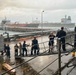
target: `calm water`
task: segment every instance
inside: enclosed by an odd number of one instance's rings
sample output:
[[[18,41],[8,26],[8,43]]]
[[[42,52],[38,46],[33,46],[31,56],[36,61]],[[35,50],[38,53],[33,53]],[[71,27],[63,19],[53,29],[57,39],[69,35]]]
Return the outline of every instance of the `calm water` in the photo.
[[[22,32],[14,32],[10,31],[6,31],[7,32],[10,34],[8,35],[18,34],[22,34],[24,32],[20,33]],[[46,29],[51,29],[56,31],[60,29],[60,27],[55,27],[47,28],[46,26]],[[66,31],[74,31],[74,28],[65,28]],[[0,34],[3,34],[5,31],[2,30],[0,30]]]
[[[21,32],[17,32],[7,31],[5,32],[9,33],[9,35],[19,34],[23,34]],[[6,31],[1,30],[0,29],[0,34],[2,34]]]

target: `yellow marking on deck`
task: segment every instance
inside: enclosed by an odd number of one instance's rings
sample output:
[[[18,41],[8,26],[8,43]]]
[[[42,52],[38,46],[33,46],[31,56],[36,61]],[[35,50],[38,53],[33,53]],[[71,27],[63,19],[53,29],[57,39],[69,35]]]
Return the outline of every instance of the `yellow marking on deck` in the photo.
[[[72,56],[74,57],[76,53],[76,52],[71,52]]]

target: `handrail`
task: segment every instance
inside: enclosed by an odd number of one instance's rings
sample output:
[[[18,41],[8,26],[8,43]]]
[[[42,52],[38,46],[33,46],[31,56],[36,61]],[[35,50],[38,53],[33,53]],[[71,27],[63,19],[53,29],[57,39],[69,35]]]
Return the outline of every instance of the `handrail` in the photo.
[[[33,58],[29,59],[29,60],[24,62],[20,64],[15,67],[14,67],[11,69],[1,74],[2,75],[3,75],[16,68],[24,64],[25,63],[26,63],[36,58],[37,57],[39,56],[34,56]],[[56,58],[53,62],[49,64],[39,72],[37,73],[40,73],[42,71],[54,62],[59,58]],[[49,50],[45,50],[45,51],[40,54],[43,54],[45,53]],[[47,41],[43,42],[38,44],[44,44],[45,42],[49,42]],[[66,37],[70,35],[70,34],[66,36],[64,37]],[[57,45],[53,46],[56,47],[56,46]],[[61,38],[63,38],[62,36]],[[67,44],[66,42],[65,44]],[[44,48],[45,48],[45,47],[44,46]],[[62,56],[61,55],[61,57],[62,57]]]
[[[26,63],[36,58],[37,57],[39,56],[34,56],[34,57],[20,64],[15,67],[14,67],[11,69],[1,74],[2,75],[3,75],[16,68],[24,64],[25,63]],[[42,54],[46,52],[45,50]],[[47,49],[47,51],[48,51],[48,50]]]
[[[37,57],[39,56],[34,56],[34,57],[25,62],[24,62],[20,64],[15,67],[14,67],[11,69],[1,74],[2,75],[3,75],[16,68],[24,64],[25,63],[26,63],[36,58]],[[41,54],[47,53],[46,52],[49,50],[46,50],[42,53]],[[39,44],[45,43],[45,42],[43,42]],[[47,42],[49,41],[45,41]]]

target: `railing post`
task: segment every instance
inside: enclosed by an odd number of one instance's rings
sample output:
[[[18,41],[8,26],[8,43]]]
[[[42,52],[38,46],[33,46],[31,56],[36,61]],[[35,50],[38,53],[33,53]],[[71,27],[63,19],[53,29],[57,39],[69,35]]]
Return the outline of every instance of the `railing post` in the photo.
[[[58,45],[58,66],[59,70],[58,75],[61,75],[61,45],[60,38],[57,39]]]

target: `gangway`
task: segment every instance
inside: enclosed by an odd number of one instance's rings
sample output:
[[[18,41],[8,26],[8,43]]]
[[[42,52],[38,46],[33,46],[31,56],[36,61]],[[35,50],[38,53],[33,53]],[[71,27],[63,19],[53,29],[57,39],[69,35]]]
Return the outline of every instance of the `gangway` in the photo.
[[[63,54],[60,53],[60,51],[61,49],[59,49],[59,44],[58,44],[58,48],[59,50],[58,50],[58,53],[56,54],[56,56],[58,55],[59,56],[52,60],[52,61],[50,61],[48,65],[45,65],[45,67],[43,68],[40,71],[38,69],[37,74],[34,75],[38,75],[41,74],[42,71],[44,71],[47,67],[52,66],[53,63],[57,67],[55,68],[55,72],[53,72],[52,74],[47,74],[47,75],[61,75],[61,72],[62,70],[61,69],[65,69],[65,67],[67,67],[67,65],[69,65],[74,60],[74,57],[73,58],[71,58],[71,60],[68,59],[68,60],[66,59],[68,56],[69,58],[73,56],[70,53],[74,50],[75,50],[74,46],[73,45],[74,44],[74,39],[71,39],[71,38],[74,38],[74,36],[73,36],[74,34],[68,35],[66,36],[66,46],[67,46],[67,50],[68,50],[68,46],[67,45],[71,46],[69,48],[71,48],[70,51],[69,51],[67,56],[65,56],[65,53]],[[4,75],[10,71],[12,70],[19,67],[20,66],[31,61],[35,59],[40,55],[37,55],[31,58],[29,60],[27,60],[22,63],[16,66],[13,68],[12,69],[1,74],[1,75]],[[47,43],[48,43],[48,41],[47,42],[40,43],[39,46],[42,46],[40,44],[43,44],[43,47],[42,48],[45,48],[43,49],[43,52],[41,52],[43,55],[44,53],[48,52],[48,47],[46,47],[48,45]],[[65,60],[67,60],[66,62],[68,63],[65,64],[63,63],[63,65],[62,64],[63,61],[61,61],[61,59],[63,60],[65,58]],[[58,65],[57,65],[57,62],[58,62]],[[53,67],[50,67],[50,68],[53,68]],[[37,59],[36,61],[38,61]],[[34,65],[36,64],[34,63]],[[26,56],[25,56],[24,59]],[[70,41],[72,41],[70,42]],[[56,48],[56,46],[55,47]],[[63,65],[65,65],[63,66]],[[69,38],[68,38],[69,37]],[[45,44],[46,43],[46,44]],[[46,44],[47,44],[47,45]],[[30,48],[30,47],[29,47]],[[48,54],[47,55],[48,55]],[[51,55],[51,54],[50,54]],[[51,56],[52,57],[52,56]],[[63,59],[62,58],[63,58]],[[50,59],[49,59],[50,60]],[[43,62],[42,62],[43,63]],[[32,63],[33,64],[33,63]],[[60,73],[60,74],[59,73]],[[25,74],[24,75],[25,75]],[[45,75],[46,75],[46,74]]]
[[[31,45],[27,47],[28,53],[28,55],[26,56],[27,55],[23,56],[22,55],[20,56],[15,56],[17,57],[15,58],[28,57],[41,56],[53,55],[58,54],[58,49],[57,45],[54,45],[53,52],[49,52],[49,48],[48,43],[50,41],[44,41],[46,42],[39,43],[40,51],[39,49],[39,54],[37,55],[33,55],[35,54],[31,55],[31,48],[32,46]],[[72,40],[68,41],[68,39],[65,44],[66,44],[67,48],[66,46],[67,49],[65,53],[62,49],[61,52],[63,54],[69,54],[73,49],[74,51],[73,47],[74,48],[73,42],[75,41],[71,42],[70,41]],[[55,41],[55,43],[57,39],[56,37]],[[68,34],[67,37],[69,36]],[[71,39],[71,37],[69,38]],[[73,36],[72,35],[72,37],[73,37]],[[67,39],[67,38],[66,37],[66,39]]]

